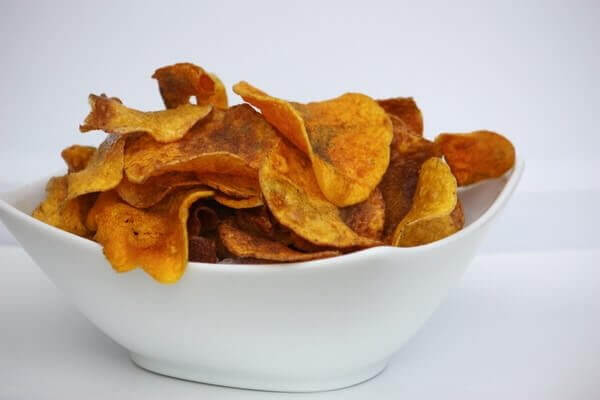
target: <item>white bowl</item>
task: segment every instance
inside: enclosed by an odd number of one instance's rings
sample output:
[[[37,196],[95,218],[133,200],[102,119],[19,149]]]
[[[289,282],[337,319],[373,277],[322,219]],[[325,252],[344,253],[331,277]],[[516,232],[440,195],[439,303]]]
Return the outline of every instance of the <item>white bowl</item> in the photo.
[[[295,264],[256,265],[234,265],[190,263],[183,278],[174,285],[159,285],[140,269],[120,275],[114,272],[104,257],[99,244],[54,228],[28,216],[43,196],[46,179],[3,195],[0,204],[0,218],[36,263],[90,321],[118,343],[128,349],[134,362],[143,368],[165,375],[212,384],[264,390],[289,391],[317,391],[344,387],[369,379],[384,369],[390,358],[424,323],[467,268],[491,222],[510,198],[523,172],[523,163],[519,161],[514,169],[504,177],[461,190],[459,194],[464,206],[466,221],[465,229],[443,240],[427,245],[411,248],[378,247],[338,257]]]

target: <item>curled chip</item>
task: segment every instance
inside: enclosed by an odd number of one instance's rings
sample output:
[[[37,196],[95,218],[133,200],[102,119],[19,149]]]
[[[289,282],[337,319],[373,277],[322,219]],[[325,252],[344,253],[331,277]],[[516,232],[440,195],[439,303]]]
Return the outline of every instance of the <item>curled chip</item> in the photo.
[[[159,142],[171,142],[182,138],[190,129],[194,125],[209,114],[213,108],[209,105],[197,105],[185,104],[173,109],[149,112],[144,112],[128,108],[115,99],[91,94],[89,100],[91,111],[80,126],[80,131],[85,132],[93,130],[102,130],[106,132],[121,135],[136,132],[145,132]]]
[[[208,173],[200,174],[197,179],[203,184],[208,186],[221,192],[228,197],[240,199],[251,198],[255,198],[260,196],[260,189],[257,177],[240,176],[226,174]]]
[[[88,237],[90,233],[85,224],[85,219],[88,212],[92,206],[96,197],[95,195],[81,196],[75,199],[67,200],[67,176],[50,178],[46,186],[46,197],[32,213],[33,217],[48,224],[83,237]]]
[[[137,208],[147,208],[153,206],[159,202],[174,189],[185,187],[200,186],[200,182],[193,173],[169,173],[153,177],[141,184],[133,183],[124,178],[115,189],[121,198],[129,204]]]
[[[216,230],[219,220],[217,213],[211,207],[196,203],[190,209],[187,223],[188,235],[190,236],[201,236]]]
[[[422,245],[442,239],[456,232],[462,228],[462,218],[458,215],[453,215],[455,208],[462,215],[462,208],[457,206],[457,187],[456,180],[447,164],[441,158],[433,157],[424,162],[421,168],[412,206],[409,212],[400,222],[394,231],[391,244],[395,246],[406,247]]]
[[[328,250],[312,253],[305,253],[294,250],[279,242],[251,234],[239,228],[231,218],[221,223],[218,229],[220,239],[228,250],[237,257],[246,258],[251,258],[263,260],[287,262],[304,261],[322,258],[332,257],[341,254],[337,251]]]
[[[151,77],[158,81],[160,92],[166,107],[170,109],[189,103],[190,97],[195,96],[197,104],[209,104],[224,109],[228,107],[226,91],[224,86],[218,77],[214,74],[205,72],[203,68],[190,63],[178,63],[157,69]]]
[[[215,201],[225,206],[235,209],[242,209],[253,208],[258,207],[264,205],[261,197],[257,196],[246,198],[236,198],[226,195],[219,193],[215,193],[214,198]]]
[[[153,175],[159,175],[169,171],[187,171],[196,172],[199,176],[203,174],[216,173],[250,177],[256,178],[258,169],[262,160],[269,151],[280,139],[273,127],[247,104],[232,107],[224,111],[215,109],[208,118],[195,126],[181,140],[167,144],[159,143],[144,135],[132,139],[128,145],[125,157],[125,171],[129,180],[139,184]]]
[[[338,248],[361,247],[368,247],[380,244],[377,241],[360,236],[347,226],[342,219],[338,208],[327,200],[323,195],[318,185],[309,161],[300,151],[282,141],[269,155],[265,160],[259,172],[259,180],[264,199],[270,210],[279,222],[301,237],[316,245],[327,246]]]
[[[265,118],[299,149],[309,156],[318,184],[326,199],[338,206],[347,206],[366,200],[381,179],[388,166],[389,158],[389,147],[392,137],[392,125],[385,111],[370,97],[355,93],[349,93],[330,100],[305,104],[295,103],[272,97],[245,82],[240,82],[234,86],[234,91],[246,101],[260,109]]]
[[[388,113],[400,119],[417,135],[422,136],[423,134],[423,119],[421,111],[412,97],[399,97],[387,99],[377,101],[380,106]]]
[[[340,210],[342,220],[355,232],[361,236],[377,240],[381,240],[384,225],[385,205],[381,191],[376,187],[366,201],[344,208]]]
[[[123,177],[125,137],[113,134],[108,136],[91,157],[85,168],[77,172],[71,173],[67,176],[68,184],[68,199],[72,199],[88,193],[110,190],[118,185]]]
[[[123,272],[139,267],[143,268],[148,274],[161,283],[175,283],[182,275],[188,262],[188,244],[187,225],[188,209],[195,200],[212,196],[213,192],[209,190],[188,189],[175,192],[151,208],[144,210],[137,209],[123,202],[114,191],[102,192],[90,212],[88,224],[97,228],[94,240],[101,244],[105,255],[116,271]]]
[[[511,142],[503,136],[494,132],[482,130],[464,134],[454,134],[446,133],[438,135],[435,140],[457,180],[459,187],[475,183],[485,179],[496,178],[501,176],[513,167],[515,162],[515,150]]]
[[[85,168],[92,156],[95,152],[96,148],[92,146],[74,145],[66,148],[61,152],[61,156],[67,165],[69,173],[79,171]]]

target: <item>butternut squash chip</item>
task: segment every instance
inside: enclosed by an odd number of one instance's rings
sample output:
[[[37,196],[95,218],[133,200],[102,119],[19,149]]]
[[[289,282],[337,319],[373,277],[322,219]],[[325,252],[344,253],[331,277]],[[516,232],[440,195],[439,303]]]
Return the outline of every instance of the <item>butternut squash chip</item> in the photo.
[[[214,200],[219,203],[230,208],[237,209],[243,209],[259,207],[263,205],[262,199],[258,196],[246,198],[236,198],[232,197],[219,193],[215,193]]]
[[[119,101],[113,98],[91,94],[89,100],[91,111],[80,126],[80,132],[87,132],[93,130],[102,130],[106,132],[121,135],[136,132],[145,132],[159,142],[172,142],[181,138],[199,121],[206,117],[212,109],[211,105],[197,105],[185,104],[173,109],[159,111],[143,112],[126,107]]]
[[[138,208],[147,208],[153,206],[159,202],[172,191],[178,188],[200,186],[201,182],[197,179],[193,173],[166,173],[166,174],[153,177],[141,184],[133,183],[126,179],[122,180],[115,190],[123,200],[132,206]]]
[[[400,119],[417,135],[422,136],[424,127],[422,114],[416,103],[412,97],[398,97],[396,98],[392,98],[380,100],[377,101],[380,106],[388,113]]]
[[[380,181],[388,166],[389,160],[389,146],[392,139],[392,125],[385,111],[370,97],[356,93],[348,93],[334,99],[304,104],[290,102],[270,96],[244,81],[234,85],[234,91],[246,101],[260,109],[265,118],[279,130],[285,137],[310,158],[315,177],[324,196],[332,203],[340,207],[347,206],[364,201]]]
[[[241,175],[240,176],[227,174],[207,173],[198,175],[197,179],[205,185],[217,190],[230,198],[244,199],[249,198],[256,198],[260,196],[260,189],[257,176],[250,177]]]
[[[67,165],[69,173],[79,171],[85,168],[96,150],[96,148],[92,146],[73,145],[66,148],[61,152],[61,156]]]
[[[381,240],[383,231],[385,216],[385,203],[381,192],[379,188],[375,188],[367,200],[358,204],[340,209],[340,214],[343,221],[355,232],[361,236],[377,240]]]

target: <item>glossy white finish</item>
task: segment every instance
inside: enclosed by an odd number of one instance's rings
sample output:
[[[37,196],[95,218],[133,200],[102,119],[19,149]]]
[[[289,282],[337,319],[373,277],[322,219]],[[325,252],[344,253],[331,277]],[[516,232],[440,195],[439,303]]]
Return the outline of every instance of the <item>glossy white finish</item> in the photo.
[[[422,325],[466,269],[490,223],[506,203],[522,175],[523,163],[519,161],[514,170],[503,178],[474,186],[461,191],[468,226],[460,232],[442,241],[415,248],[378,247],[340,257],[303,263],[278,265],[222,265],[191,263],[181,281],[173,285],[159,285],[140,270],[122,274],[114,274],[97,244],[51,227],[27,216],[42,197],[45,180],[4,195],[0,205],[0,218],[29,254],[51,279],[96,326],[131,352],[133,361],[144,368],[167,375],[221,385],[267,390],[294,391],[312,391],[333,389],[357,383],[377,374],[385,366],[387,361]]]

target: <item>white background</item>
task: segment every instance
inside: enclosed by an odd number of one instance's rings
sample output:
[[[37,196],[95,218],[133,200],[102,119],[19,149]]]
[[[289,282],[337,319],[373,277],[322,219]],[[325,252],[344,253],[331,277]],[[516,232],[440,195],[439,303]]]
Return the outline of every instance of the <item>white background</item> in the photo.
[[[495,301],[506,305],[507,321],[526,328],[517,350],[532,348],[543,331],[528,330],[523,310],[553,310],[547,322],[565,346],[542,345],[529,359],[515,358],[554,377],[546,385],[541,375],[508,375],[505,381],[491,376],[502,372],[491,367],[480,369],[477,393],[529,393],[559,393],[599,394],[600,388],[588,374],[579,376],[573,371],[586,370],[600,357],[598,335],[584,337],[589,350],[578,353],[565,344],[583,340],[575,331],[597,332],[597,321],[573,315],[567,304],[588,305],[597,316],[599,301],[594,297],[582,299],[565,269],[571,258],[577,282],[587,282],[590,294],[600,288],[597,271],[600,191],[600,163],[597,152],[600,147],[600,1],[450,2],[348,1],[326,2],[240,1],[140,2],[7,2],[0,3],[0,192],[64,168],[58,152],[72,143],[97,144],[103,139],[101,132],[79,133],[77,127],[88,111],[87,94],[104,92],[121,98],[127,105],[142,109],[158,109],[163,106],[155,83],[150,77],[155,68],[180,61],[191,61],[217,73],[228,87],[243,79],[277,96],[302,101],[334,97],[346,91],[360,91],[375,97],[414,96],[424,113],[426,135],[433,138],[437,133],[492,129],[509,136],[527,165],[524,179],[503,217],[490,234],[481,251],[493,266],[509,260],[511,265],[535,266],[527,270],[531,287],[521,285],[518,270],[502,277],[497,290],[490,290],[482,270],[472,282],[481,296],[469,297],[470,292],[454,294],[465,302],[438,312],[436,329],[446,327],[458,318],[463,325],[449,325],[457,331],[495,309]],[[6,294],[0,322],[11,316],[16,328],[0,338],[0,342],[14,344],[13,359],[39,368],[15,368],[10,376],[16,381],[10,394],[24,393],[61,359],[49,349],[37,360],[34,352],[26,352],[39,338],[22,334],[30,325],[17,325],[38,304],[57,304],[57,309],[68,307],[48,293],[35,299]],[[405,350],[426,365],[435,365],[427,348],[432,346],[450,357],[441,365],[456,376],[473,373],[462,356],[451,351],[457,340],[446,341],[426,326],[420,349]],[[36,292],[39,288],[27,279],[36,269],[21,276],[2,276],[6,285]],[[487,324],[472,351],[479,352],[500,339]],[[77,374],[84,389],[94,381],[84,371],[103,364],[91,354]],[[442,368],[421,370],[420,380],[429,376],[432,384],[447,382]],[[46,321],[70,317],[93,332],[86,321],[50,310]],[[387,380],[418,373],[409,367],[386,373]],[[516,295],[528,290],[541,293],[533,307],[527,308],[529,298]],[[502,358],[502,350],[488,361],[508,368],[510,357]],[[58,370],[55,387],[60,389],[71,372]],[[388,385],[388,393],[423,393]],[[104,368],[124,368],[123,360],[111,359]],[[0,225],[0,244],[14,241]],[[0,364],[0,399],[6,371],[7,364]],[[516,392],[502,392],[493,388],[512,385]],[[492,308],[473,310],[472,300]],[[574,391],[558,391],[558,382],[568,386]],[[570,359],[568,372],[559,362]],[[184,383],[168,380],[171,389]],[[241,101],[230,92],[231,104]],[[53,346],[56,342],[48,339],[44,346]]]

